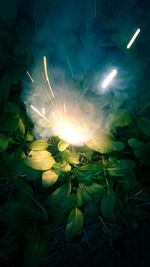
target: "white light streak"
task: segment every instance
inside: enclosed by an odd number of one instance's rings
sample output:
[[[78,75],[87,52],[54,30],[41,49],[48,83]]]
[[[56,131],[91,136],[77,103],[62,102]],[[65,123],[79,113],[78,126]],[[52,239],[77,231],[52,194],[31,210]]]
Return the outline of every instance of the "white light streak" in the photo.
[[[45,108],[43,106],[42,111],[43,115],[45,115]]]
[[[115,69],[113,70],[112,71],[106,78],[103,82],[102,85],[103,88],[106,88],[117,74],[117,70]]]
[[[127,49],[129,49],[137,37],[141,30],[138,28],[133,36],[127,46]]]
[[[47,70],[47,65],[46,56],[44,56],[43,59],[45,74],[45,75],[50,91],[50,92],[52,96],[53,99],[55,97],[51,86],[50,83]]]
[[[27,70],[26,72],[30,79],[33,84],[34,82],[34,81],[29,72]]]
[[[48,122],[50,122],[41,112],[32,105],[30,107],[40,116],[45,120]]]

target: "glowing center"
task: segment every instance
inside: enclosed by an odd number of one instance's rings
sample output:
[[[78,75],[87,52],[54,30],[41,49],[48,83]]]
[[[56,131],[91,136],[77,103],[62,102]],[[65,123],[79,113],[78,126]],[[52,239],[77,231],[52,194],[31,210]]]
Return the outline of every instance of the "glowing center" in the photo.
[[[81,143],[82,142],[82,138],[81,134],[74,130],[71,126],[67,125],[68,126],[64,126],[61,133],[60,137],[68,143],[75,145],[77,145]]]

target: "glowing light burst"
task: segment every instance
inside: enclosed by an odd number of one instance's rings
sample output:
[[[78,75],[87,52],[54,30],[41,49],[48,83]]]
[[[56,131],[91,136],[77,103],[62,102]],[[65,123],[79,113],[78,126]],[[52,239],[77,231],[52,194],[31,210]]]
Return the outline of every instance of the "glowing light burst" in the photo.
[[[95,109],[93,105],[86,100],[80,98],[80,94],[74,91],[64,87],[60,91],[60,88],[55,88],[55,95],[50,84],[47,69],[46,57],[43,57],[46,82],[48,85],[48,90],[49,98],[45,96],[47,96],[47,86],[42,89],[41,86],[36,85],[36,82],[34,82],[33,92],[35,93],[35,98],[32,98],[32,103],[30,107],[37,115],[43,119],[38,120],[33,113],[30,113],[36,123],[35,126],[35,134],[39,134],[41,136],[46,138],[52,136],[58,136],[67,143],[77,146],[81,146],[85,144],[92,136],[98,126],[97,120],[95,118]],[[28,96],[29,101],[31,104],[30,96]],[[43,123],[44,119],[48,124]]]
[[[102,84],[102,88],[106,88],[114,78],[117,74],[117,70],[116,69],[112,70],[112,71],[106,78],[103,82]]]
[[[141,30],[138,28],[133,36],[129,42],[127,46],[127,49],[129,49],[139,34]]]

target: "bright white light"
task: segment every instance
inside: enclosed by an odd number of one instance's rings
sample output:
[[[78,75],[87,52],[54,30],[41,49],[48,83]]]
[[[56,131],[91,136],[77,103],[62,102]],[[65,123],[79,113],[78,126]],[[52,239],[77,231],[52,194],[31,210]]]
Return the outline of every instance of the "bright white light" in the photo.
[[[43,106],[42,111],[43,115],[45,115],[45,108]]]
[[[133,36],[127,46],[127,49],[129,49],[137,37],[141,30],[138,28]]]
[[[103,82],[102,85],[103,88],[106,88],[113,79],[117,74],[117,70],[115,68],[106,78]]]
[[[67,125],[68,126],[64,126],[61,133],[60,137],[65,141],[70,144],[76,145],[80,144],[83,140],[81,139],[83,139],[80,133],[76,132],[71,126]]]

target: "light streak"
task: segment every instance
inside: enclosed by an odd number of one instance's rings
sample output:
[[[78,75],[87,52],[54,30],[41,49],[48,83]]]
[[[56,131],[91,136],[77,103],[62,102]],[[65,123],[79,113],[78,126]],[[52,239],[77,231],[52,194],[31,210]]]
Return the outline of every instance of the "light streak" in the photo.
[[[127,46],[127,49],[129,49],[137,37],[141,30],[138,28],[133,36],[129,42]]]
[[[50,83],[47,70],[47,65],[46,56],[44,56],[43,59],[45,74],[45,75],[50,91],[50,92],[52,96],[53,99],[55,97],[51,86]]]
[[[29,106],[40,116],[45,120],[48,122],[50,122],[39,110],[32,105]]]
[[[113,79],[117,74],[117,70],[115,68],[106,78],[103,82],[102,85],[103,88],[106,88]]]
[[[42,111],[43,115],[45,115],[45,108],[43,106]]]
[[[34,81],[29,72],[27,70],[26,72],[30,79],[33,84],[34,82]]]

